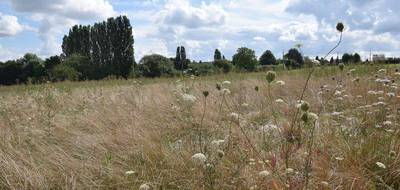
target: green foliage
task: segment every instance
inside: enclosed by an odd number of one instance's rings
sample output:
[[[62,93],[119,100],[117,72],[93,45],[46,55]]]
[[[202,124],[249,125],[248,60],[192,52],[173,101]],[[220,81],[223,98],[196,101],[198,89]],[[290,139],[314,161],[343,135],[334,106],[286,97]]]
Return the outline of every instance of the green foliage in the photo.
[[[248,71],[254,71],[256,68],[258,64],[257,58],[256,58],[254,50],[244,47],[238,49],[236,54],[233,57],[233,61],[232,59],[233,65],[235,65],[238,69],[242,69]]]
[[[222,56],[221,52],[217,49],[216,48],[214,55],[214,62],[221,60],[222,60]]]
[[[228,60],[222,59],[224,60],[218,60],[214,61],[214,66],[220,70],[224,73],[226,73],[230,72],[233,68],[232,62],[231,64]]]
[[[191,61],[186,58],[186,52],[185,47],[181,46],[179,47],[177,47],[176,56],[174,62],[175,65],[174,66],[176,70],[180,70],[182,71],[187,69],[190,62]]]
[[[358,53],[352,54],[347,53],[343,54],[342,58],[342,62],[345,63],[357,63],[361,62],[361,57]]]
[[[289,50],[288,53],[284,56],[288,61],[285,63],[288,68],[299,68],[303,66],[304,64],[303,56],[302,55],[297,49],[293,48]]]
[[[64,62],[63,64],[64,64],[72,68],[78,72],[80,77],[77,79],[82,80],[86,80],[95,78],[97,74],[98,70],[95,69],[91,64],[90,59],[89,57],[77,54],[73,54],[67,58]]]
[[[52,78],[53,81],[62,81],[66,80],[73,81],[79,80],[81,74],[72,67],[66,64],[61,64],[57,65],[50,71]]]
[[[4,63],[1,63],[0,61],[0,84],[5,85],[9,85],[17,83],[21,80],[20,77],[22,73],[22,64],[12,60],[13,61],[8,61]]]
[[[30,80],[35,83],[42,81],[46,76],[47,74],[44,67],[43,62],[37,55],[31,53],[27,53],[21,58],[16,61],[22,65],[22,72],[20,76],[20,79],[24,82],[28,82],[26,81]]]
[[[91,60],[86,65],[97,72],[91,72],[91,75],[86,75],[86,73],[82,73],[82,78],[87,79],[101,79],[111,75],[119,77],[127,78],[130,73],[134,63],[133,34],[129,19],[125,16],[120,16],[115,18],[109,18],[107,22],[95,23],[94,26],[73,26],[70,30],[68,35],[64,37],[62,47],[64,55],[67,57],[74,55],[78,55],[85,56]]]
[[[198,76],[203,75],[201,76],[213,74],[217,72],[219,70],[211,63],[193,63],[189,64],[188,74],[192,74]]]
[[[270,50],[266,50],[268,51],[265,51],[262,55],[259,60],[260,65],[276,65],[277,63],[276,59],[272,52]]]
[[[139,66],[138,69],[142,71],[142,75],[146,77],[150,77],[155,78],[153,77],[168,76],[172,76],[174,72],[174,67],[172,62],[167,58],[161,55],[155,54],[151,55],[148,55],[143,57],[140,62],[138,66]]]

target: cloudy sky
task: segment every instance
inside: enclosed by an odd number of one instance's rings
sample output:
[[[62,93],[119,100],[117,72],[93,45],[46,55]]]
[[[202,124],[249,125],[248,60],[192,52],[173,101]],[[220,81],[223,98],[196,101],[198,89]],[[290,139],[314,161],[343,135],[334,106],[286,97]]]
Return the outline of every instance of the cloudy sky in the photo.
[[[138,61],[145,54],[156,53],[168,56],[174,56],[177,45],[185,45],[189,58],[196,60],[212,60],[214,49],[219,48],[228,59],[233,55],[237,48],[245,46],[254,49],[259,57],[266,49],[272,50],[280,58],[282,53],[297,44],[303,44],[302,53],[311,56],[322,55],[332,47],[338,38],[338,34],[334,28],[336,23],[341,20],[346,26],[343,45],[334,53],[341,54],[345,52],[359,52],[366,59],[370,53],[384,53],[389,56],[400,56],[400,3],[396,0],[213,0],[206,0],[202,1],[194,0],[0,0],[0,60],[14,59],[29,51],[44,57],[61,53],[61,44],[62,36],[67,33],[69,28],[75,24],[91,24],[116,15],[127,15],[130,19],[134,29],[135,47],[135,56]]]

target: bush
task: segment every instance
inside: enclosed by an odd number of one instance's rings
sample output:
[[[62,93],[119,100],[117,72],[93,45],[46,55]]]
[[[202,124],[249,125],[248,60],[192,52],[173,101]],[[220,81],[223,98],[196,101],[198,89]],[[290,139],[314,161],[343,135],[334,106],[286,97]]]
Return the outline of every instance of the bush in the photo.
[[[187,73],[188,74],[199,76],[202,75],[202,76],[207,75],[209,75],[217,72],[217,68],[211,63],[192,63],[190,64],[189,65],[189,69]]]
[[[52,81],[65,81],[63,80],[76,81],[80,79],[81,74],[72,67],[66,64],[59,64],[61,65],[56,65],[51,71]]]
[[[106,77],[108,74],[108,72],[104,73],[106,72],[99,70],[93,65],[92,65],[89,57],[80,55],[78,54],[73,54],[67,58],[63,64],[64,64],[72,68],[79,73],[80,73],[78,81],[79,80],[85,80],[100,79]]]
[[[5,85],[11,85],[17,83],[19,80],[20,82],[20,77],[22,73],[22,64],[15,61],[8,61],[4,63],[0,63],[0,84]]]
[[[167,58],[161,55],[155,54],[151,55],[149,55],[145,56],[141,59],[139,64],[138,67],[141,71],[142,75],[146,77],[150,77],[155,78],[153,77],[168,76],[173,76],[174,72],[174,64]]]
[[[233,66],[228,60],[217,60],[215,61],[214,62],[214,66],[223,72],[226,73],[230,72],[232,70]]]
[[[254,50],[244,47],[238,49],[236,54],[233,57],[233,61],[232,59],[233,65],[234,65],[239,69],[243,69],[247,71],[254,71],[256,68],[258,64],[257,58],[256,58]]]

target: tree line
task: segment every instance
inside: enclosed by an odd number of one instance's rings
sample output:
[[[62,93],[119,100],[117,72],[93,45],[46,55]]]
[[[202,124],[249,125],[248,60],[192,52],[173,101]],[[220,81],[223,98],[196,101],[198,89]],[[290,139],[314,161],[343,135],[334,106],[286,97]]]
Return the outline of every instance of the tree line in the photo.
[[[111,77],[116,78],[149,77],[174,76],[183,74],[196,75],[207,75],[215,73],[226,73],[232,71],[256,71],[279,65],[288,69],[295,69],[316,64],[308,57],[304,57],[298,48],[291,48],[281,59],[277,59],[270,50],[266,50],[258,59],[254,50],[244,47],[238,48],[231,60],[226,59],[222,52],[216,48],[214,52],[214,60],[210,62],[194,61],[187,58],[186,50],[184,46],[178,46],[176,52],[176,56],[171,58],[156,54],[144,56],[138,63],[135,63],[133,46],[134,42],[132,27],[129,20],[126,16],[120,16],[115,18],[110,18],[105,21],[86,26],[80,25],[75,25],[70,29],[68,34],[64,36],[62,43],[62,54],[49,57],[43,60],[36,55],[31,53],[26,53],[21,59],[0,62],[0,84],[5,85],[28,83],[40,83],[50,81],[60,81],[69,80],[73,81],[86,80],[97,80]],[[361,58],[359,54],[351,54],[345,53],[340,59],[331,57],[330,61],[321,59],[317,55],[316,59],[320,65],[338,64],[339,62],[350,63],[356,63],[361,62]],[[390,60],[390,63],[398,63],[398,59],[394,60]]]

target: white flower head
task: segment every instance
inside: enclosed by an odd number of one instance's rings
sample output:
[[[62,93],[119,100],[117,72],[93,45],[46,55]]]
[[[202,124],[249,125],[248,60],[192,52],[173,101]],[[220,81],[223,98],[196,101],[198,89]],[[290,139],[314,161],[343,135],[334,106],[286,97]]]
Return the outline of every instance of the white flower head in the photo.
[[[284,103],[284,100],[279,98],[278,100],[277,98],[275,102],[278,103]]]
[[[380,162],[376,162],[376,165],[381,168],[386,169],[386,168],[385,164],[384,164]]]
[[[195,154],[191,157],[193,162],[195,162],[197,164],[203,164],[207,161],[207,157],[203,154],[201,153],[197,153]]]
[[[124,173],[127,175],[131,175],[137,173],[135,171],[131,170],[127,171]]]
[[[232,83],[229,81],[223,81],[222,84],[225,85],[230,85]]]
[[[287,168],[286,171],[287,174],[290,174],[294,172],[294,169],[290,168]]]
[[[182,94],[182,99],[186,102],[190,103],[194,103],[197,99],[196,97],[190,94],[184,93],[186,94]]]
[[[139,190],[149,190],[152,188],[147,184],[142,184],[139,188]]]
[[[230,118],[234,120],[238,120],[239,118],[239,114],[233,112],[229,114]]]
[[[257,174],[261,177],[266,177],[270,175],[270,172],[266,170],[259,172],[259,174]]]
[[[279,80],[275,82],[278,83],[276,84],[283,86],[285,85],[285,81]]]

